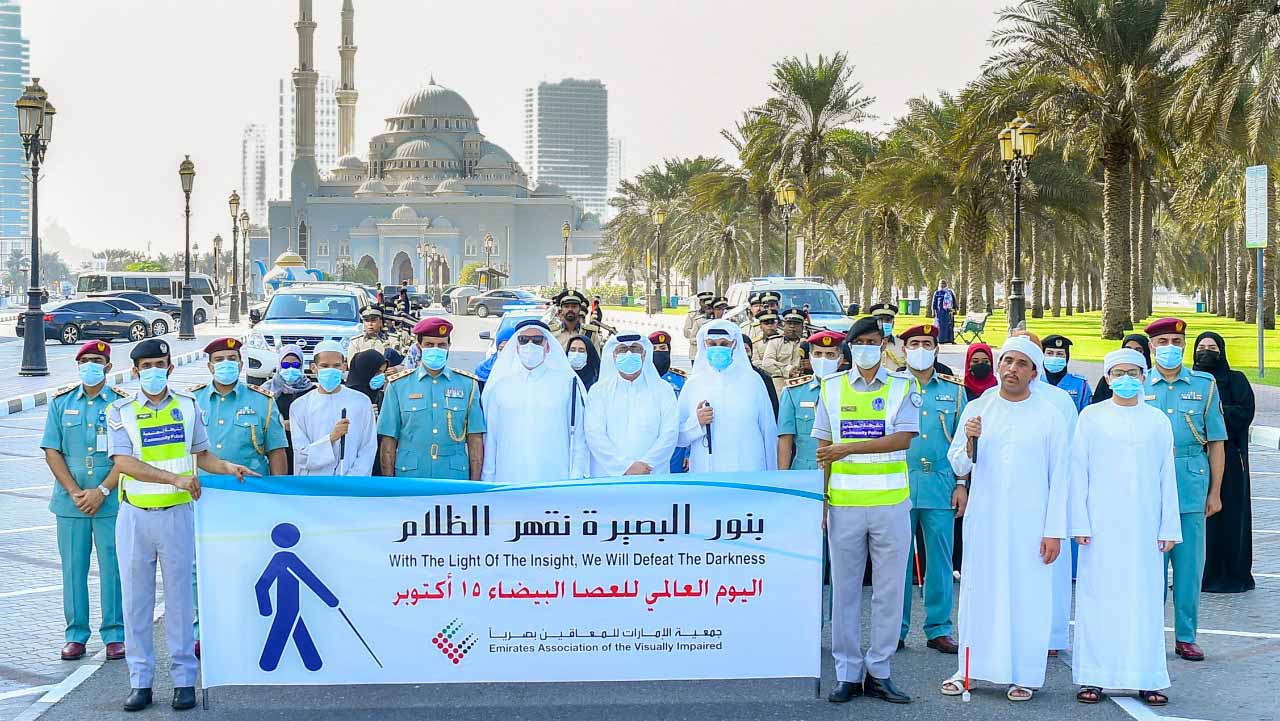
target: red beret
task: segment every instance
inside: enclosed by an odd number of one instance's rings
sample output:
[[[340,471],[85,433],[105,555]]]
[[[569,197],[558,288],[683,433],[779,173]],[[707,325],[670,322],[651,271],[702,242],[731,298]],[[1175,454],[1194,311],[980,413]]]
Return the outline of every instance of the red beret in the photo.
[[[453,326],[447,319],[437,316],[430,316],[422,319],[415,324],[412,331],[415,335],[426,335],[438,337],[443,337],[447,336],[451,333]]]
[[[109,343],[104,341],[89,341],[82,345],[78,350],[75,356],[75,360],[79,360],[83,356],[87,354],[92,354],[104,356],[109,360],[111,353],[111,347]]]
[[[230,350],[240,352],[243,344],[240,339],[229,337],[223,337],[214,340],[207,344],[203,350],[207,354],[212,354],[219,351]]]
[[[653,345],[670,344],[670,335],[664,331],[655,331],[648,336],[648,338]]]
[[[837,348],[845,339],[845,335],[835,331],[827,330],[823,330],[808,337],[807,341],[811,347],[826,348]]]
[[[917,325],[903,331],[898,335],[904,342],[912,337],[925,336],[932,338],[936,341],[939,337],[940,333],[937,326],[926,322],[925,324]]]
[[[1147,325],[1144,330],[1147,335],[1152,338],[1159,335],[1170,334],[1176,334],[1185,335],[1186,329],[1186,323],[1182,319],[1170,317],[1166,317],[1154,321]]]

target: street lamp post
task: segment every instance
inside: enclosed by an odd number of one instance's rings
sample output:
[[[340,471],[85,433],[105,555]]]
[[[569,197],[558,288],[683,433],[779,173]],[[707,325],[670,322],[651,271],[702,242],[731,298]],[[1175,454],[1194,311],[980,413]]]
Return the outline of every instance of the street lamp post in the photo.
[[[25,314],[22,364],[19,371],[21,376],[44,376],[49,374],[45,350],[44,316],[41,306],[43,289],[40,285],[39,263],[40,259],[38,201],[39,171],[51,139],[55,108],[48,100],[46,91],[40,86],[38,78],[33,78],[31,85],[26,87],[23,94],[16,103],[19,130],[25,155],[30,164],[31,202],[30,222],[31,234],[31,268],[28,277],[28,306]]]
[[[220,234],[216,234],[213,240],[213,278],[218,290],[215,300],[214,315],[215,325],[217,325],[222,294],[224,286],[219,276],[218,267],[220,253],[223,240]]]
[[[662,241],[662,228],[666,219],[665,209],[658,207],[652,212],[652,220],[655,226],[655,282],[656,308],[650,311],[662,314],[664,305],[664,300],[662,286],[662,256],[663,252]]]
[[[791,216],[795,209],[795,203],[797,192],[795,185],[788,179],[784,178],[777,185],[775,189],[775,201],[783,214],[784,226],[784,251],[782,261],[782,274],[787,276],[788,263],[790,249],[789,242],[789,233]]]
[[[194,164],[190,159],[188,155],[180,165],[179,173],[181,185],[185,200],[185,255],[183,291],[181,301],[181,314],[179,336],[179,340],[191,340],[195,339],[193,310],[191,292],[191,281],[190,200],[195,173]]]
[[[247,290],[249,283],[249,262],[250,244],[248,235],[250,228],[250,217],[246,210],[242,210],[239,217],[240,234],[242,238],[242,250],[240,258],[240,313],[243,317],[248,315],[248,295]]]
[[[486,291],[494,289],[492,280],[493,276],[492,257],[495,253],[496,249],[496,242],[491,233],[486,232],[484,240],[484,247],[486,254]]]
[[[1013,226],[1014,242],[1014,266],[1010,283],[1008,321],[1010,330],[1017,328],[1025,321],[1025,294],[1022,273],[1021,232],[1021,194],[1023,182],[1027,176],[1029,164],[1037,149],[1038,128],[1020,114],[998,134],[999,149],[1007,181],[1013,186],[1014,212]]]
[[[570,224],[566,221],[562,226],[562,233],[564,246],[562,269],[562,289],[567,291],[567,264],[569,241],[571,230]]]
[[[229,204],[233,235],[232,256],[231,260],[232,272],[229,317],[229,321],[232,325],[239,323],[240,318],[238,301],[237,297],[239,276],[239,237],[238,216],[240,204],[240,198],[234,189],[229,199]]]

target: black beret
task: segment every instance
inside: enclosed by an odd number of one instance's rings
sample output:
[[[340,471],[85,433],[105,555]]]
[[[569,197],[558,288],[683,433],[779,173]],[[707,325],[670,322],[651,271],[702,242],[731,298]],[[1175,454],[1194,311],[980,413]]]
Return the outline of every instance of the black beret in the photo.
[[[873,316],[866,316],[856,321],[852,326],[847,336],[847,342],[851,343],[859,337],[866,334],[875,333],[883,338],[883,330],[879,322]]]
[[[1072,344],[1071,340],[1063,336],[1054,334],[1056,335],[1050,335],[1042,339],[1042,344],[1045,349],[1051,348],[1056,349],[1068,349]]]
[[[160,339],[152,338],[137,343],[130,353],[131,360],[136,361],[145,359],[162,358],[166,358],[170,357],[170,351],[169,344],[165,341]]]

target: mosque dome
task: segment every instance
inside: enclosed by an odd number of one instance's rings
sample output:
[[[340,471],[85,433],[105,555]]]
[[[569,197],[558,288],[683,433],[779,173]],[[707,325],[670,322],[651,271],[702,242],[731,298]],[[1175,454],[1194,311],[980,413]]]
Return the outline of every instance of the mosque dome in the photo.
[[[532,194],[535,196],[541,196],[545,197],[550,196],[554,197],[568,195],[559,185],[551,182],[545,181],[538,183]]]
[[[440,216],[431,222],[431,228],[438,230],[445,230],[454,229],[453,223],[443,216]]]
[[[462,180],[458,178],[448,178],[439,184],[434,191],[436,195],[445,194],[462,194],[467,192],[466,186]]]
[[[455,91],[436,84],[433,78],[427,85],[415,91],[402,102],[398,111],[398,116],[453,117],[476,119],[473,110],[464,98]]]
[[[399,196],[420,195],[425,195],[431,191],[426,184],[421,181],[413,179],[409,179],[402,182],[396,190],[394,194]]]
[[[357,170],[363,171],[365,168],[365,163],[358,156],[352,155],[348,155],[342,157],[339,161],[338,168]]]
[[[504,159],[496,153],[491,153],[482,157],[475,167],[478,170],[492,169],[511,170],[511,163],[510,159]]]
[[[282,267],[305,267],[305,263],[301,256],[294,252],[287,250],[278,257],[275,262],[275,266]]]
[[[355,195],[359,196],[366,195],[376,195],[380,194],[384,195],[390,192],[385,184],[380,179],[374,178],[370,178],[362,183],[359,188],[355,191]]]
[[[457,160],[456,154],[444,142],[434,142],[423,139],[415,139],[398,146],[390,159],[395,160]]]
[[[407,205],[401,205],[392,212],[391,219],[395,221],[414,221],[420,218],[413,208]]]

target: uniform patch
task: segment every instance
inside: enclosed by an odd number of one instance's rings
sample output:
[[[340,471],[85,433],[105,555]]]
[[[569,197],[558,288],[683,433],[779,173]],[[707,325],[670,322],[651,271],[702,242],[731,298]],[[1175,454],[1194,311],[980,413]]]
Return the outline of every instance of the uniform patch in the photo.
[[[816,403],[813,401],[803,401],[799,404],[801,408],[812,408],[816,407]]]
[[[184,430],[182,424],[169,424],[171,425],[143,428],[139,430],[143,446],[156,446],[185,441]]]
[[[182,422],[183,418],[180,408],[173,408],[171,412],[171,416],[174,421]]]
[[[1202,394],[1193,391],[1181,394],[1180,397],[1183,400],[1192,400],[1199,401],[1203,400]]]
[[[446,388],[444,394],[445,398],[463,398],[464,394],[461,389],[451,388]]]
[[[407,397],[411,400],[419,400],[423,398],[423,395],[420,393],[412,393]]]
[[[885,399],[877,397],[872,400],[872,409],[877,412],[885,410]],[[915,394],[911,394],[914,396]]]
[[[79,415],[80,412],[79,409],[64,409],[63,415]]]
[[[945,394],[939,394],[934,396],[936,401],[943,402],[954,402],[956,398],[951,395]]]
[[[920,393],[914,392],[909,393],[909,398],[912,405],[918,408],[922,407],[923,403],[923,398]]]
[[[840,439],[860,439],[879,438],[885,435],[886,422],[882,420],[875,420],[860,419],[856,420],[840,420]]]

